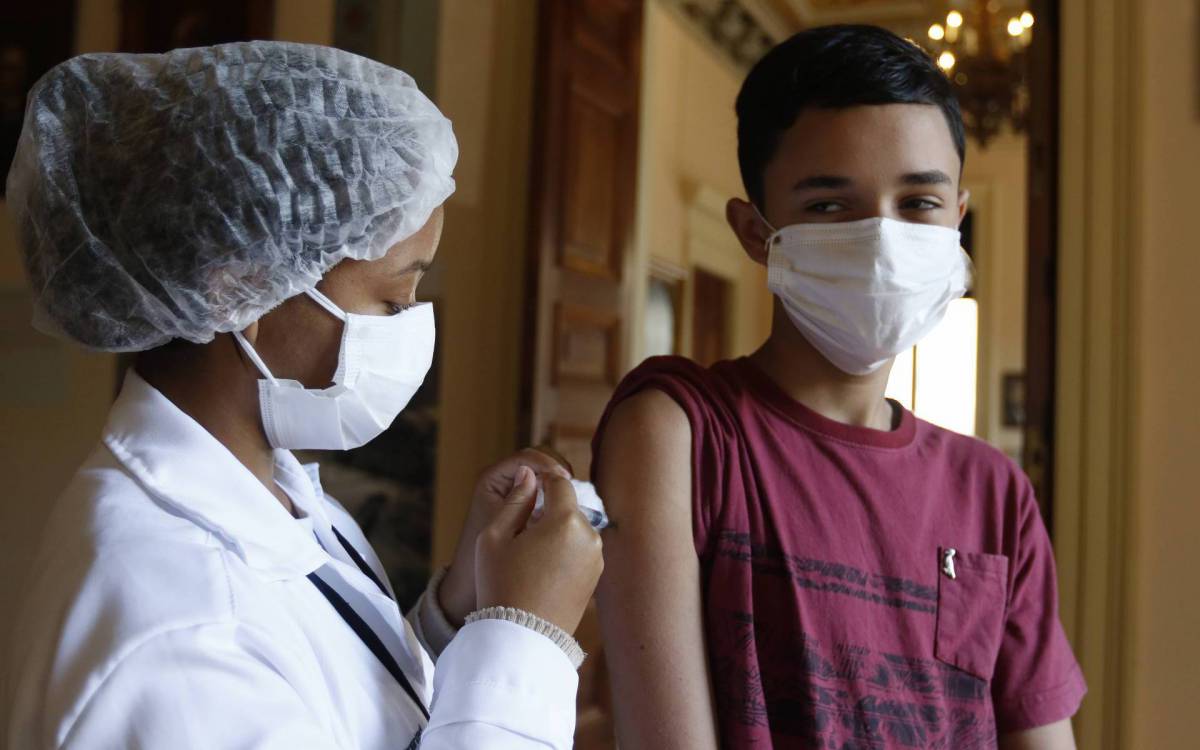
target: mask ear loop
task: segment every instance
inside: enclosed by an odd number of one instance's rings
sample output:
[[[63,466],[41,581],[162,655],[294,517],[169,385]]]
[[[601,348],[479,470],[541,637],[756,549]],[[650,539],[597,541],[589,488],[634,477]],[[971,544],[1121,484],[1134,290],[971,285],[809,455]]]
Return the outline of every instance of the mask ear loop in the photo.
[[[245,337],[241,331],[233,331],[232,335],[243,351],[264,377],[272,383],[277,382],[255,349]],[[307,295],[330,313],[343,322],[347,321],[348,315],[326,296],[317,289],[313,288],[306,291]]]
[[[276,382],[276,380],[254,348],[243,335],[241,331],[233,331],[232,335],[243,351],[264,377],[272,383]]]
[[[773,238],[778,234],[778,230],[769,222],[760,210],[757,205],[752,202],[750,203],[755,213],[763,224],[767,227],[770,232],[764,241],[764,250],[769,253]]]
[[[307,295],[321,306],[328,312],[344,322],[348,320],[348,314],[325,295],[314,287],[306,291]]]
[[[333,383],[343,383],[345,378],[352,376],[357,377],[357,366],[352,372],[348,371],[350,361],[352,361],[347,353],[347,348],[351,339],[349,335],[351,324],[351,315],[343,310],[329,298],[314,287],[305,291],[309,297],[325,309],[329,313],[343,322],[343,330],[339,347],[338,364],[333,376]]]

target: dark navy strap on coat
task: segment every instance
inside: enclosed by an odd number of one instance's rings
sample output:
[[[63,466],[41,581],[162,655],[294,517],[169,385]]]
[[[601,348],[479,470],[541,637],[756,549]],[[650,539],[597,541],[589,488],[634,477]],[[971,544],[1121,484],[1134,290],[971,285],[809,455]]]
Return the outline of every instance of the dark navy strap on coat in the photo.
[[[393,676],[420,711],[426,722],[431,718],[428,709],[395,659],[379,637],[345,599],[316,573],[312,572],[307,577],[388,671]],[[335,534],[347,552],[363,572],[387,595],[386,588],[358,553],[338,531],[334,529]],[[419,742],[420,732],[413,740]]]
[[[385,595],[392,598],[390,593],[371,567],[366,562],[356,550],[335,527],[331,527],[334,534],[347,553],[359,568],[380,590]]]

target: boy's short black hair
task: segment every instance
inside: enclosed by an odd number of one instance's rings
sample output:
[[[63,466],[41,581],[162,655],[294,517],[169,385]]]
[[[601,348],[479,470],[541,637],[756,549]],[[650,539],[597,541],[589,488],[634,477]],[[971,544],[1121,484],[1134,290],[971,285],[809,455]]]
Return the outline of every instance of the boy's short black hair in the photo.
[[[915,44],[881,28],[864,25],[835,25],[802,31],[772,49],[753,67],[742,86],[735,105],[738,122],[738,158],[743,182],[751,202],[763,206],[763,173],[782,136],[803,110],[813,108],[837,109],[863,105],[913,103],[937,105],[943,111],[961,162],[965,160],[965,132],[960,108],[951,83],[927,53]]]

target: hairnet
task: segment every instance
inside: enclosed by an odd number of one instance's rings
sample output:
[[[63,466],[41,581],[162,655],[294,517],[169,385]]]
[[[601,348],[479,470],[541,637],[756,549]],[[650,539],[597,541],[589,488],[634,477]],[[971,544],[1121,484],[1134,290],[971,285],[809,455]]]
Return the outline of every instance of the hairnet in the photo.
[[[249,42],[152,54],[89,54],[74,58],[50,70],[32,89],[7,188],[35,298],[35,326],[93,348],[114,351],[141,351],[177,338],[203,343],[219,332],[243,329],[282,301],[311,287],[341,259],[376,260],[397,242],[414,234],[453,191],[457,146],[450,123],[403,72],[339,49],[278,42]]]

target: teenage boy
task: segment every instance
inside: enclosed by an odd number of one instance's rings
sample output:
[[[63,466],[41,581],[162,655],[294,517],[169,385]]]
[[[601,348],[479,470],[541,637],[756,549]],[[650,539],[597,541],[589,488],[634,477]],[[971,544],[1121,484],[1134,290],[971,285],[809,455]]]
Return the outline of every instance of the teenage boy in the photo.
[[[1074,748],[1070,723],[1087,688],[1059,621],[1053,554],[1030,484],[1019,468],[984,443],[925,423],[883,396],[893,360],[931,330],[969,285],[971,270],[956,231],[968,204],[960,183],[966,144],[960,111],[948,80],[917,46],[877,27],[829,27],[806,31],[779,45],[752,69],[737,99],[739,165],[749,200],[730,199],[726,218],[751,259],[767,267],[775,308],[771,337],[754,354],[704,369],[682,358],[654,358],[633,371],[619,387],[596,437],[594,471],[615,526],[607,533],[599,606],[613,686],[617,738],[624,748],[687,748]]]

